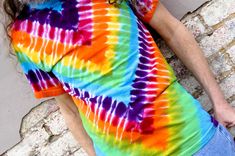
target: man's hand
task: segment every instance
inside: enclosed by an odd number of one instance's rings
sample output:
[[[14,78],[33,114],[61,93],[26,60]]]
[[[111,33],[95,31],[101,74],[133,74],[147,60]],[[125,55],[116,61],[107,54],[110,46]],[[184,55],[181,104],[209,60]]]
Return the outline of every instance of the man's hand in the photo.
[[[235,126],[235,111],[233,107],[225,100],[221,101],[218,101],[218,104],[213,104],[215,105],[214,110],[214,115],[215,119],[223,125],[228,128],[230,128],[234,126]]]

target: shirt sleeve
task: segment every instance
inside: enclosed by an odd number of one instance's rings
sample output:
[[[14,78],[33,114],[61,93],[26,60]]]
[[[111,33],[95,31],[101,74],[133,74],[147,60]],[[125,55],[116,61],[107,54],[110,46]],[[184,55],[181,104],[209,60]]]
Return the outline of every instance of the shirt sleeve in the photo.
[[[45,37],[44,38],[39,35],[42,32],[39,26],[38,22],[32,22],[29,18],[23,18],[22,14],[23,15],[28,16],[28,14],[22,13],[16,19],[11,27],[9,34],[11,38],[11,44],[14,51],[17,57],[17,61],[20,65],[22,69],[23,73],[26,77],[31,87],[34,94],[35,98],[44,98],[48,97],[57,96],[66,92],[63,87],[63,84],[53,72],[53,68],[59,58],[57,54],[58,53],[54,53],[55,49],[52,49],[53,45],[51,41]],[[46,43],[47,47],[42,43]],[[33,24],[34,23],[34,27]]]
[[[33,92],[35,97],[39,99],[40,98],[50,97],[59,95],[65,93],[65,91],[63,88],[63,86],[57,78],[53,73],[54,72],[46,72],[37,67],[37,65],[33,62],[22,52],[15,50],[18,61],[19,62],[21,67],[22,67],[23,72],[32,88]]]
[[[12,48],[15,53],[17,57],[17,61],[18,61],[22,69],[23,73],[26,77],[31,87],[34,94],[35,98],[43,98],[55,96],[62,94],[66,92],[63,88],[62,84],[59,80],[53,73],[52,67],[49,68],[43,67],[47,65],[42,63],[40,53],[35,53],[33,50],[32,46],[29,46],[35,44],[38,38],[34,39],[34,40],[29,37],[27,38],[24,33],[21,29],[16,29],[15,27],[11,27],[10,34],[12,40],[11,41]]]
[[[137,16],[138,17],[145,22],[148,23],[151,19],[156,9],[158,4],[159,4],[159,0],[137,0],[135,1],[129,0],[129,2],[131,6],[131,7],[136,14]]]

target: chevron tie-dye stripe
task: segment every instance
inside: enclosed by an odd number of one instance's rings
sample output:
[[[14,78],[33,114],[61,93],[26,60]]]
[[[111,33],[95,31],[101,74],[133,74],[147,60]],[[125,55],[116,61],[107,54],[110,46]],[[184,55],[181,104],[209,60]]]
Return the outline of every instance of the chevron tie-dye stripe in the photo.
[[[216,131],[217,121],[205,111],[197,100],[184,89],[178,82],[173,70],[164,58],[143,22],[148,22],[157,8],[158,0],[150,0],[138,1],[134,7],[131,2],[124,2],[118,7],[111,5],[105,0],[49,0],[40,4],[33,3],[26,5],[22,12],[17,18],[12,28],[12,43],[24,73],[29,81],[36,97],[40,98],[54,96],[66,93],[70,94],[78,108],[85,129],[93,141],[97,156],[150,156],[157,155],[161,156],[172,155],[179,156],[191,155],[204,146]]]

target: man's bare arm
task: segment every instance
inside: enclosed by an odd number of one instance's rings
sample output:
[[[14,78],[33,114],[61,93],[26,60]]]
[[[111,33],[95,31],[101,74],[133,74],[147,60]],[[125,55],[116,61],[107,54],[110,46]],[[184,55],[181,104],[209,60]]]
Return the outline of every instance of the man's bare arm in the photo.
[[[66,124],[76,140],[78,141],[88,154],[90,156],[95,156],[95,153],[92,140],[91,139],[88,135],[83,126],[78,109],[76,105],[73,101],[71,97],[71,96],[66,93],[55,97],[56,100],[60,108],[60,111],[63,116],[65,120]]]
[[[232,108],[227,102],[220,87],[216,81],[212,72],[210,69],[206,59],[203,54],[200,48],[195,40],[193,36],[181,22],[171,15],[165,7],[160,3],[159,4],[149,24],[159,33],[176,55],[183,63],[193,74],[195,77],[203,87],[212,102],[215,112],[216,117],[221,123],[225,125],[229,123],[235,125],[235,112]],[[225,112],[230,115],[230,120],[229,117],[224,115]]]

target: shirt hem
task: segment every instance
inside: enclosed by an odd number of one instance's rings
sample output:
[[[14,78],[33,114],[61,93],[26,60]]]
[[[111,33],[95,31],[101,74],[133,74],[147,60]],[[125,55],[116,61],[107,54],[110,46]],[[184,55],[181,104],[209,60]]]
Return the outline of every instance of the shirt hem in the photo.
[[[62,88],[53,88],[55,89],[46,90],[38,92],[34,92],[34,94],[35,98],[40,99],[40,98],[44,98],[48,97],[61,95],[62,94],[67,92]]]
[[[191,147],[191,150],[189,150],[179,155],[182,156],[188,155],[188,154],[193,156],[195,154],[200,150],[205,147],[214,136],[216,132],[217,128],[218,127],[213,126],[212,126],[211,130],[212,128],[214,132],[213,133],[209,132],[204,135],[202,140],[206,138],[199,147],[198,149],[198,145],[197,147],[198,143],[202,142],[200,141],[198,142]],[[211,136],[208,136],[209,135]]]

